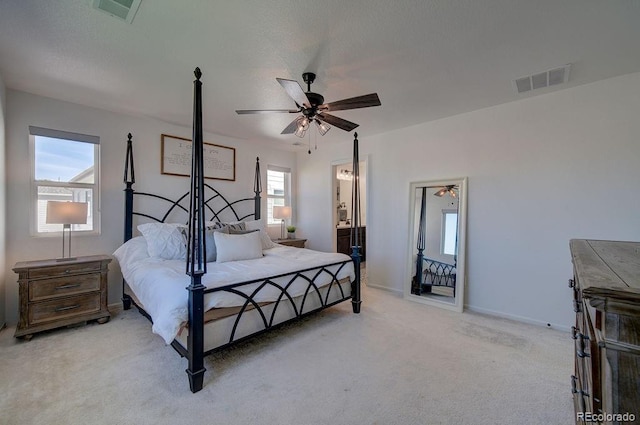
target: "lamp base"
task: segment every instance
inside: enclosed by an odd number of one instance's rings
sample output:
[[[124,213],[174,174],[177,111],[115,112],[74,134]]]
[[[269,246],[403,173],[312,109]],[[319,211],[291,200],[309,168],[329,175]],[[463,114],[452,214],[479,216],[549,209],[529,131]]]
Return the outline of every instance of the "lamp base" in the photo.
[[[60,257],[55,259],[56,262],[61,262],[77,260],[77,257]]]

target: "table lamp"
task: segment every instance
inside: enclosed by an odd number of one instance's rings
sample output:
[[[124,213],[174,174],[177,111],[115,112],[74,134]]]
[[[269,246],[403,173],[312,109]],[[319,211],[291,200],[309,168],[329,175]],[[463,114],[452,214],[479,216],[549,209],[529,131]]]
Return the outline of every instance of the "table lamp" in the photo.
[[[87,224],[88,203],[82,202],[48,201],[47,205],[46,224],[63,224],[62,243],[62,258],[56,259],[59,261],[66,261],[73,260],[76,258],[71,256],[71,224]],[[65,234],[68,230],[68,255],[65,256]]]
[[[281,235],[280,239],[285,239],[285,219],[291,218],[292,214],[291,206],[273,206],[273,219],[281,219]]]

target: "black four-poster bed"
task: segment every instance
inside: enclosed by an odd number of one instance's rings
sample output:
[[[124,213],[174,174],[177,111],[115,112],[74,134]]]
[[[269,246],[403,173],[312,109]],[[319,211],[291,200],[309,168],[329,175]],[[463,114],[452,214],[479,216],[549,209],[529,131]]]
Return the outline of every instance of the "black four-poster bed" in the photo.
[[[183,231],[186,243],[186,261],[181,262],[182,272],[189,276],[186,307],[188,311],[187,319],[173,340],[165,338],[180,355],[188,359],[187,371],[191,392],[202,390],[205,369],[204,356],[246,339],[349,299],[354,313],[360,313],[360,243],[358,229],[360,223],[359,160],[357,133],[354,138],[353,153],[354,170],[351,227],[352,252],[350,257],[336,253],[344,258],[311,266],[307,263],[295,270],[256,278],[252,273],[238,281],[213,287],[203,284],[208,270],[219,266],[215,263],[208,263],[207,249],[212,250],[207,241],[212,221],[222,222],[225,215],[235,222],[260,223],[261,211],[261,183],[259,159],[256,160],[253,197],[230,201],[214,188],[204,182],[201,71],[196,67],[194,86],[192,160],[190,190],[175,201],[161,195],[134,191],[135,180],[132,135],[128,134],[124,177],[125,187],[125,212],[124,245],[113,254],[120,260],[126,257],[117,251],[143,237],[134,237],[134,219],[156,223],[166,223],[177,213],[186,214],[187,218]],[[156,320],[132,290],[125,274],[124,261],[120,261],[123,272],[123,306],[126,311],[132,304],[156,326]],[[234,297],[242,301],[234,306],[208,309],[209,302],[215,296]],[[142,212],[144,199],[149,204],[163,203],[169,206],[148,212]],[[279,247],[269,251],[289,249],[302,256],[300,248]],[[270,290],[269,298],[263,294]],[[237,262],[243,266],[250,263]]]

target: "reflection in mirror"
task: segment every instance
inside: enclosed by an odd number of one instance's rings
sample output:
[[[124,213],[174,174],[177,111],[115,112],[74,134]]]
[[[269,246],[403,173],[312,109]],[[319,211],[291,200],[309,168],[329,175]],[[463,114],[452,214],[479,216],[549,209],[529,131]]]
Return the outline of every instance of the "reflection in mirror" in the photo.
[[[438,181],[413,182],[410,188],[410,250],[409,271],[405,286],[405,298],[457,311],[462,311],[465,281],[466,187],[467,178]]]

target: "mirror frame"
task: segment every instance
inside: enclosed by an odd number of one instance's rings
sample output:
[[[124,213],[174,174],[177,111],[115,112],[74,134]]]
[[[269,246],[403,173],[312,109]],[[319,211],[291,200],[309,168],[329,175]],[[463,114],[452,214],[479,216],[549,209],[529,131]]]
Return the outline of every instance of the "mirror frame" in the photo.
[[[406,274],[404,281],[404,298],[413,301],[459,312],[463,312],[467,278],[466,269],[466,238],[468,177],[438,180],[418,181],[410,183],[409,198],[409,219],[408,238],[409,242],[408,249],[409,257]],[[417,215],[415,206],[417,189],[426,186],[446,186],[449,185],[459,185],[458,212],[458,248],[456,270],[456,295],[453,303],[430,297],[411,294],[411,283],[415,262],[414,255],[416,243],[414,234]]]

